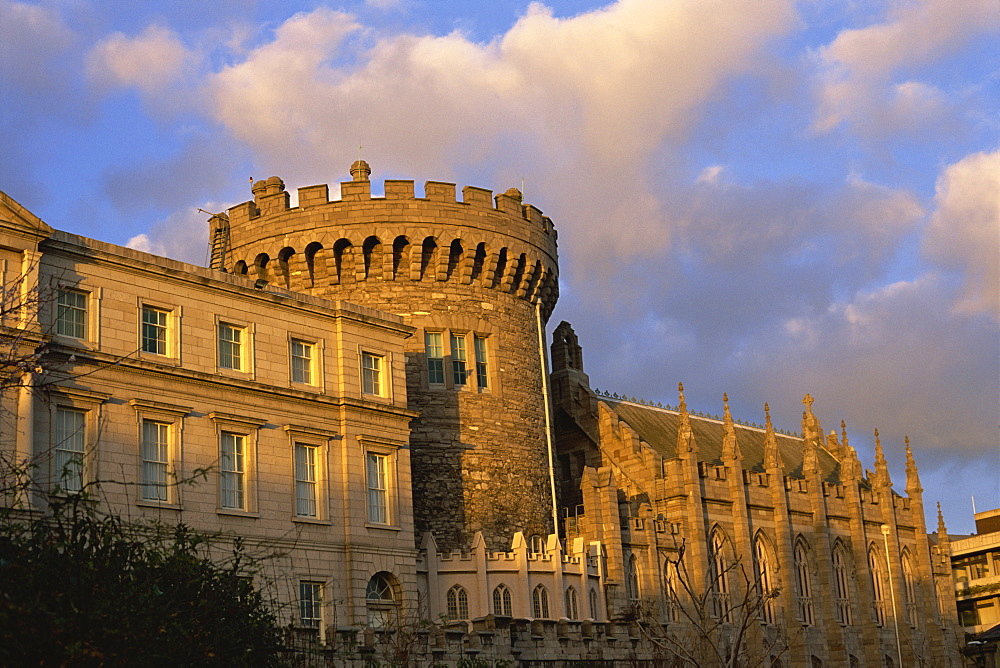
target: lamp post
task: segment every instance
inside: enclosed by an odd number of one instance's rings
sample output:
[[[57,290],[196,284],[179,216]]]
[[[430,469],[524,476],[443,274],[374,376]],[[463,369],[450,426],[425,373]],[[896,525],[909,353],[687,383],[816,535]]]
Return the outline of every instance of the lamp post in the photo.
[[[899,628],[896,604],[895,600],[893,582],[891,562],[888,543],[888,538],[890,531],[890,527],[886,524],[882,524],[881,527],[885,550],[889,583],[891,606],[894,624],[895,636],[897,651],[897,660],[902,668],[901,650]]]

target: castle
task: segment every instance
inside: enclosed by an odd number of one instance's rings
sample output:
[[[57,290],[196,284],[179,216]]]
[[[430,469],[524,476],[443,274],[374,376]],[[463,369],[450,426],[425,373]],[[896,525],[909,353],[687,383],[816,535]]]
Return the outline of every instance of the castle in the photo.
[[[395,652],[417,666],[471,658],[521,662],[660,660],[663,665],[712,665],[711,652],[737,650],[767,666],[960,665],[946,531],[935,546],[928,543],[919,475],[907,442],[905,496],[894,491],[879,442],[874,472],[864,471],[844,429],[826,435],[807,395],[801,434],[778,433],[766,412],[763,426],[736,421],[723,398],[721,418],[691,413],[681,392],[673,408],[592,390],[576,335],[567,323],[558,325],[549,351],[543,333],[558,296],[557,234],[551,221],[513,189],[495,196],[485,190],[430,181],[418,198],[412,181],[384,181],[384,196],[372,196],[369,165],[359,159],[333,201],[326,185],[300,188],[296,207],[277,176],[252,184],[253,199],[210,218],[210,267],[201,268],[55,230],[0,192],[0,260],[5,284],[48,297],[7,314],[4,324],[26,348],[44,344],[54,365],[45,375],[31,369],[2,399],[3,413],[15,418],[0,431],[0,447],[18,459],[38,462],[32,495],[8,501],[44,510],[49,496],[98,486],[107,508],[232,535],[274,555],[271,587],[287,621],[324,662],[347,665]],[[173,484],[207,468],[212,473],[200,485]]]

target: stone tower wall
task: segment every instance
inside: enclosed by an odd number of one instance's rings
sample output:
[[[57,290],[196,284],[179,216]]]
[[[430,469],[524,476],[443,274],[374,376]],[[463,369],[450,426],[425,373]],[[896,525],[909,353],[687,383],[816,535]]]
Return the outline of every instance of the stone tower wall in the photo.
[[[341,200],[329,201],[327,185],[300,188],[298,207],[291,208],[282,182],[276,176],[253,185],[255,199],[230,209],[230,240],[225,269],[303,292],[378,308],[401,316],[419,330],[405,345],[408,406],[421,414],[411,425],[414,514],[417,535],[430,529],[443,549],[464,548],[480,530],[491,549],[507,548],[515,531],[546,535],[553,530],[536,315],[536,303],[545,321],[557,299],[556,233],[550,220],[533,207],[522,205],[520,193],[514,189],[493,198],[490,191],[466,186],[460,203],[453,184],[427,182],[423,199],[414,196],[413,181],[385,181],[385,198],[371,198],[367,164],[358,162],[351,168],[356,180],[341,184]],[[446,385],[428,383],[424,331],[468,336],[470,382],[463,387],[453,386],[450,357],[445,358]],[[471,334],[487,338],[489,386],[480,389],[475,380]]]

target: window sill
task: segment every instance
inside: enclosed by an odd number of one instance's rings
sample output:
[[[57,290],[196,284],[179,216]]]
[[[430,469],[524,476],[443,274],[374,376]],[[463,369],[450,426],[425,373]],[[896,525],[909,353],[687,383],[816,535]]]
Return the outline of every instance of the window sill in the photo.
[[[230,508],[217,508],[216,514],[221,515],[244,517],[252,519],[259,519],[259,513],[245,510]]]
[[[164,501],[138,499],[135,505],[142,507],[181,511],[182,507],[180,503]]]
[[[72,337],[67,335],[54,334],[52,338],[53,342],[70,347],[78,348],[88,350],[97,350],[98,346],[97,343],[89,339]]]
[[[384,404],[392,404],[392,398],[387,396],[372,394],[362,393],[362,399],[379,403]]]
[[[291,389],[307,392],[316,393],[318,394],[323,392],[323,388],[320,386],[315,384],[296,381],[291,381],[289,385]]]
[[[220,367],[217,366],[217,372],[219,375],[236,379],[247,380],[255,380],[255,376],[253,371],[243,371]]]
[[[138,351],[138,358],[145,361],[171,366],[180,366],[181,363],[179,357],[168,355],[162,355],[145,351]]]
[[[331,520],[319,518],[304,516],[293,515],[290,521],[297,523],[326,526],[331,526],[332,524]]]
[[[369,529],[375,529],[393,531],[397,532],[403,530],[399,525],[383,524],[374,523],[366,522],[365,527]]]

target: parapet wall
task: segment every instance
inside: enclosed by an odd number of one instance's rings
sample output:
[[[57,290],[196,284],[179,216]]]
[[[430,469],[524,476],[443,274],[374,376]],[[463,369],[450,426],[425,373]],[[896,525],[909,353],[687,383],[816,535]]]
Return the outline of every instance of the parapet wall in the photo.
[[[280,177],[271,177],[253,184],[254,199],[229,209],[229,241],[224,266],[228,272],[247,275],[296,290],[306,291],[367,281],[451,281],[494,289],[534,303],[540,300],[546,317],[557,300],[557,273],[556,232],[551,220],[534,206],[522,204],[521,193],[515,188],[494,196],[492,191],[471,186],[462,188],[462,201],[457,201],[455,184],[431,181],[425,182],[423,199],[415,196],[413,180],[386,180],[384,197],[372,197],[367,163],[357,163],[351,168],[356,180],[341,183],[341,199],[330,201],[328,185],[309,186],[298,189],[298,207],[290,207],[290,197]]]

